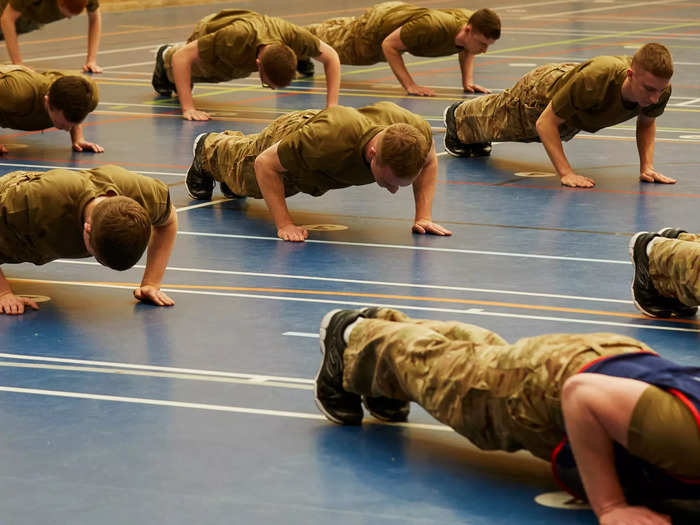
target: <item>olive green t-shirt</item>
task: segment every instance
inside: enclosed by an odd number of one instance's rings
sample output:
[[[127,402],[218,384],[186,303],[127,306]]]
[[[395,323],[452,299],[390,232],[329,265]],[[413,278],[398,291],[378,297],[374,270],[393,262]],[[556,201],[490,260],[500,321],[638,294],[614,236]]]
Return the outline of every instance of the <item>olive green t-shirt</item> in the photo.
[[[45,24],[65,18],[65,16],[59,9],[57,0],[9,0],[9,4],[12,8],[21,13],[26,18],[33,21]],[[99,0],[88,0],[86,11],[95,11],[99,6]],[[8,0],[0,0],[0,9],[4,10]]]
[[[57,71],[36,72],[24,66],[14,65],[0,65],[0,127],[29,131],[40,130],[52,127],[52,122],[45,105],[45,98],[52,83],[65,74]],[[98,104],[97,96],[92,102],[92,110]],[[92,80],[88,79],[93,85],[95,96],[97,93],[97,89]]]
[[[133,198],[145,208],[154,226],[165,224],[170,216],[171,203],[168,188],[163,182],[128,171],[118,166],[106,166],[78,172],[64,169],[56,169],[41,173],[33,172],[12,172],[0,178],[0,263],[13,263],[30,262],[40,265],[59,258],[79,258],[90,257],[83,240],[84,207],[94,198],[111,192]]]
[[[277,150],[280,162],[287,171],[284,175],[285,192],[289,195],[289,188],[315,196],[321,195],[329,190],[351,186],[369,184],[376,181],[364,156],[364,148],[369,140],[391,124],[406,123],[415,126],[425,137],[428,145],[432,144],[432,135],[430,126],[424,119],[393,103],[384,101],[358,109],[340,106],[333,106],[320,111],[302,127],[280,141]]]
[[[400,36],[403,43],[411,54],[418,56],[445,56],[459,52],[455,44],[455,37],[463,25],[467,22],[473,12],[465,9],[428,9],[401,2],[384,2],[369,9],[360,17],[362,30],[356,37],[370,41],[379,48],[386,37],[401,26]]]
[[[219,12],[208,20],[204,29],[205,36],[196,37],[200,59],[218,72],[216,80],[224,81],[234,78],[243,78],[258,70],[256,60],[259,46],[283,43],[290,47],[298,57],[316,57],[320,55],[320,40],[305,29],[276,17],[272,17],[245,10],[230,9]]]
[[[628,56],[600,56],[587,61],[577,66],[565,74],[549,88],[547,95],[551,100],[554,113],[576,128],[592,133],[604,128],[623,122],[640,114],[655,118],[662,114],[671,94],[671,85],[664,91],[657,103],[644,108],[635,103],[623,102],[621,91],[627,70],[631,65],[632,58]]]

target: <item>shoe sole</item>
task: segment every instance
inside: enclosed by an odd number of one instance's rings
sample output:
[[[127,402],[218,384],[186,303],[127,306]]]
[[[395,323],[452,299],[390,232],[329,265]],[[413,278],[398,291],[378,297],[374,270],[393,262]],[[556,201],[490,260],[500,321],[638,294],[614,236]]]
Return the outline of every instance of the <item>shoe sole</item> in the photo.
[[[196,136],[192,146],[193,164],[194,162],[194,158],[196,154],[196,148],[199,142],[203,137],[210,132],[204,132]],[[185,186],[186,194],[193,200],[211,200],[211,194],[207,199],[203,199],[194,195],[190,192],[189,188],[186,182]]]
[[[660,317],[647,311],[637,301],[634,292],[634,284],[636,280],[637,265],[634,256],[634,250],[636,242],[641,235],[647,234],[650,232],[642,231],[636,233],[631,239],[628,244],[628,251],[634,267],[634,272],[632,282],[630,286],[630,289],[633,300],[634,305],[637,310],[643,314],[649,317],[656,318]]]
[[[314,381],[314,399],[318,408],[329,421],[341,425],[346,425],[343,421],[336,418],[328,412],[320,401],[318,395],[318,379],[323,369],[325,358],[325,339],[327,331],[327,327],[335,314],[341,311],[341,309],[334,309],[325,314],[321,322],[319,331],[320,343],[320,351],[322,355],[322,360]]]
[[[445,126],[445,134],[447,134],[447,130],[448,126],[447,121],[447,114],[449,110],[451,107],[451,105],[445,108],[443,112],[443,122]],[[449,150],[445,144],[445,152],[452,156],[456,158],[463,158],[463,156],[459,155],[456,154]]]

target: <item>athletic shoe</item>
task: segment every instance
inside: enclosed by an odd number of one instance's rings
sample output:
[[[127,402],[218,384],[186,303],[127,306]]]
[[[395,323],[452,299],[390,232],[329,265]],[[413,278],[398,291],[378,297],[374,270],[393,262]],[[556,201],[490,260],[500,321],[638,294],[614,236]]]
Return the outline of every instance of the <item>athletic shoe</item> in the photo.
[[[443,114],[443,118],[446,130],[444,141],[446,153],[456,157],[470,157],[470,146],[460,141],[457,135],[455,113],[456,109],[462,102],[456,102],[450,106],[446,107]]]
[[[239,195],[234,193],[226,183],[220,180],[219,185],[220,189],[222,193],[226,198],[233,199],[241,199],[246,197],[243,195]]]
[[[302,76],[307,77],[313,76],[315,71],[315,67],[313,63],[310,59],[306,58],[302,58],[297,60],[297,70]]]
[[[635,306],[641,313],[651,317],[670,317],[673,313],[667,304],[666,298],[659,294],[653,285],[649,272],[649,262],[647,252],[647,246],[651,240],[659,236],[657,233],[641,232],[637,232],[632,238],[629,243],[629,252],[635,268],[633,281],[631,287],[632,294]]]
[[[210,200],[212,196],[214,185],[214,180],[212,176],[204,171],[201,162],[201,156],[205,139],[209,133],[202,133],[196,137],[193,146],[193,161],[187,173],[186,182],[186,191],[190,198],[198,200]]]
[[[479,157],[490,156],[492,150],[492,146],[491,142],[486,142],[484,143],[475,143],[470,145],[471,149],[470,154],[471,157]]]
[[[315,380],[315,402],[322,413],[331,421],[338,424],[358,425],[362,423],[363,413],[360,396],[343,390],[343,353],[347,345],[343,338],[346,327],[364,315],[358,310],[332,310],[326,314],[322,320],[320,328],[320,347],[322,355],[322,361]]]
[[[657,232],[658,235],[663,237],[673,239],[677,239],[681,233],[687,233],[687,231],[679,228],[668,227],[662,229]]]
[[[384,397],[377,397],[363,396],[362,401],[365,407],[376,419],[387,422],[405,422],[408,418],[410,410],[410,402]]]
[[[161,96],[170,97],[172,92],[175,91],[175,85],[168,79],[164,64],[163,57],[164,52],[171,46],[168,43],[159,48],[157,52],[155,65],[152,77],[152,85],[155,91]]]

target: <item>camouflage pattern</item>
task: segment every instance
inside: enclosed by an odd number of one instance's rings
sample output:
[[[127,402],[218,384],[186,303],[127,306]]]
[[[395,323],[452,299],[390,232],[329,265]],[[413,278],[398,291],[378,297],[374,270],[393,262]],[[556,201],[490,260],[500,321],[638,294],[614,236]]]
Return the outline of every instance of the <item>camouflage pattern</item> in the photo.
[[[206,137],[202,152],[202,165],[204,170],[212,175],[215,180],[225,182],[236,195],[258,198],[263,198],[257,182],[254,166],[255,160],[258,155],[284,137],[300,128],[321,110],[303,110],[286,114],[274,121],[260,133],[247,135],[237,131],[226,131],[222,133],[210,133]],[[297,194],[300,190],[283,177],[285,189],[285,197]]]
[[[511,451],[526,449],[536,456],[546,460],[565,435],[565,430],[560,400],[562,386],[567,378],[579,371],[582,366],[602,356],[650,350],[646,345],[629,337],[606,333],[578,334],[554,334],[522,339],[510,345],[497,334],[476,326],[462,323],[411,319],[401,312],[382,308],[375,319],[362,320],[352,331],[344,355],[343,387],[348,391],[363,395],[380,396],[417,402],[437,419],[466,437],[481,449]]]
[[[546,93],[552,85],[568,71],[578,64],[548,64],[539,67],[526,74],[511,88],[501,93],[482,96],[468,100],[459,105],[455,112],[458,139],[467,144],[497,141],[540,142],[536,127],[536,121],[549,103],[550,98]],[[559,128],[560,136],[563,141],[568,141],[581,131],[564,122]]]
[[[366,25],[371,22],[368,11],[362,17],[341,17],[327,20],[323,22],[304,26],[310,32],[324,42],[329,43],[337,52],[341,64],[358,65],[371,65],[385,60],[380,46],[367,34]]]
[[[661,295],[676,298],[686,305],[691,306],[700,305],[700,234],[683,233],[676,239],[669,239],[660,237],[655,239],[649,257],[649,272],[654,286]]]

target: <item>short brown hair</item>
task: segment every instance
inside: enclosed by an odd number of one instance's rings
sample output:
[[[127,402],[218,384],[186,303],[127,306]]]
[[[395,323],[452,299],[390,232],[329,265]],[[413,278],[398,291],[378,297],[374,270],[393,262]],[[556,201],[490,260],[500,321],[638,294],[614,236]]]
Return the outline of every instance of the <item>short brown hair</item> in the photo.
[[[496,40],[500,38],[501,34],[501,24],[500,17],[492,10],[485,7],[474,12],[469,19],[467,23],[470,24],[473,30],[485,36],[486,38]]]
[[[632,67],[637,66],[657,77],[665,79],[670,79],[673,74],[673,61],[670,52],[666,46],[658,43],[647,43],[637,50],[633,56],[632,61]]]
[[[268,80],[277,87],[286,87],[294,79],[297,65],[297,57],[293,50],[288,46],[284,44],[272,44],[264,46],[259,56],[261,64],[261,68]]]
[[[380,165],[388,166],[396,177],[405,180],[412,180],[419,174],[425,163],[429,148],[427,141],[421,132],[414,126],[404,123],[399,123],[388,126],[381,140],[377,145],[377,161]]]
[[[66,8],[71,14],[75,15],[80,14],[83,10],[87,6],[88,0],[58,0],[59,4]]]
[[[98,101],[98,94],[96,85],[91,81],[81,76],[73,75],[65,75],[54,81],[49,88],[48,97],[49,104],[53,109],[62,111],[64,116],[69,122],[77,124],[83,121],[88,114],[96,108]]]
[[[90,218],[91,227],[90,242],[97,258],[101,264],[118,271],[129,269],[139,260],[149,243],[151,232],[151,221],[145,209],[133,199],[123,196],[116,196],[106,198],[95,205]]]

